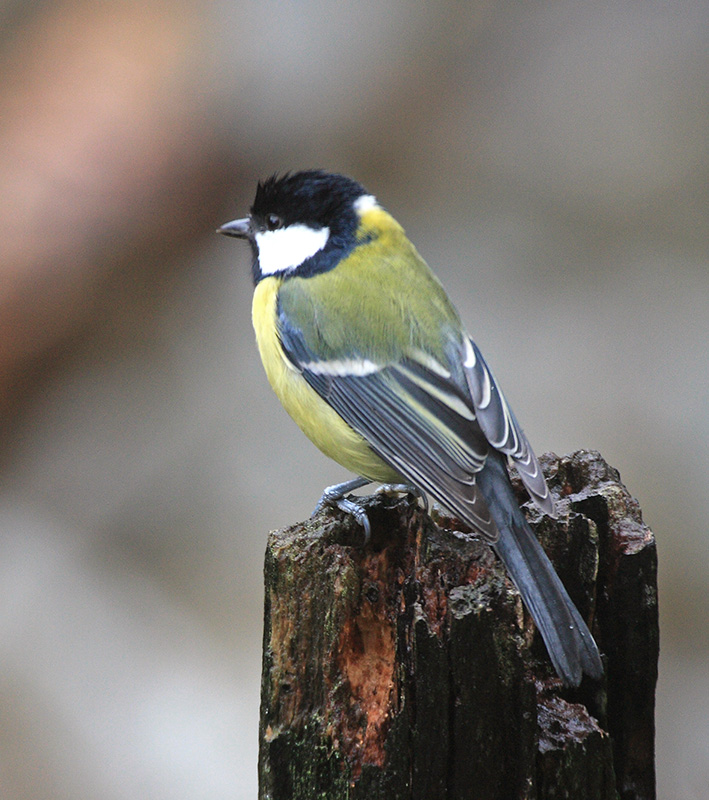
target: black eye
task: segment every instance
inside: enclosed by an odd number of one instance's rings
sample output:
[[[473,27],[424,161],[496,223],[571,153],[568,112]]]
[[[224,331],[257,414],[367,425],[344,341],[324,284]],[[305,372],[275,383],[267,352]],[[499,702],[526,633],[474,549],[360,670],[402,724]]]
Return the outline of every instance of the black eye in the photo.
[[[283,226],[283,222],[281,218],[275,214],[269,214],[266,219],[266,226],[269,231],[273,231],[278,229]]]

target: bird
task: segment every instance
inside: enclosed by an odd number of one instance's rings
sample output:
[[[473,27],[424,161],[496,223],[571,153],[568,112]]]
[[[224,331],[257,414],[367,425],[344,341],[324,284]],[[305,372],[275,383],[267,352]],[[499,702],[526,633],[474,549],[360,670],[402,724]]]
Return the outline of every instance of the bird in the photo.
[[[410,486],[455,514],[496,551],[539,629],[556,672],[566,686],[578,687],[584,674],[599,680],[604,670],[597,645],[520,508],[511,483],[507,463],[513,463],[532,501],[546,514],[555,516],[554,502],[536,456],[476,343],[468,334],[450,297],[393,216],[359,182],[345,175],[314,169],[275,175],[259,182],[249,216],[223,224],[217,232],[249,242],[254,288],[252,318],[258,348],[269,383],[290,416],[321,451],[358,477],[326,488],[317,509],[332,504],[354,515],[369,536],[367,513],[347,494],[374,481],[401,488]]]

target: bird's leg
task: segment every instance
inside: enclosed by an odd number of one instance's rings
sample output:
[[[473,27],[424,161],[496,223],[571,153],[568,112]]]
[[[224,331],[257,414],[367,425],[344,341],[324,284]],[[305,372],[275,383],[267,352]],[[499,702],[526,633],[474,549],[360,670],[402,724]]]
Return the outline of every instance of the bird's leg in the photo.
[[[372,482],[364,477],[359,477],[327,487],[324,491],[313,513],[314,516],[327,505],[333,506],[350,515],[360,524],[364,531],[364,544],[366,545],[371,536],[371,526],[366,511],[354,501],[348,500],[345,495]]]
[[[314,512],[315,514],[319,511],[326,505],[337,505],[338,501],[347,494],[372,482],[371,480],[360,476],[325,488]]]
[[[428,498],[425,492],[419,488],[411,484],[382,484],[377,491],[377,494],[382,493],[403,493],[412,494],[421,500],[424,506],[424,510],[428,513],[429,509],[429,505]]]

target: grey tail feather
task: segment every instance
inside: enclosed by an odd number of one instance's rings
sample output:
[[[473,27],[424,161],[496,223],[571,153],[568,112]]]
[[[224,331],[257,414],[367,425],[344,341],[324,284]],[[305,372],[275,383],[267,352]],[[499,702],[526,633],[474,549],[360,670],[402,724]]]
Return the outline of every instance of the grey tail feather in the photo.
[[[492,451],[483,469],[475,478],[484,496],[499,531],[499,539],[493,546],[501,559],[540,631],[555,669],[567,686],[578,686],[584,673],[597,680],[602,676],[603,668],[597,646],[585,622],[574,605],[561,581],[519,507],[510,483],[503,456]]]

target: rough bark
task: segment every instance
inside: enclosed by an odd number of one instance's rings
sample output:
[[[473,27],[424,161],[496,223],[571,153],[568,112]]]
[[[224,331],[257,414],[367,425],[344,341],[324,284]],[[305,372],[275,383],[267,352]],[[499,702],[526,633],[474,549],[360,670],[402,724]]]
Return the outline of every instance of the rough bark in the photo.
[[[456,521],[438,511],[429,518],[410,497],[379,496],[366,500],[373,533],[369,546],[360,548],[361,532],[354,521],[334,511],[270,535],[265,562],[266,595],[259,760],[260,798],[275,800],[362,798],[442,800],[537,798],[654,799],[654,691],[657,672],[658,641],[655,544],[636,503],[597,452],[581,451],[566,457],[544,456],[543,465],[558,506],[557,521],[529,511],[532,523],[605,656],[606,673],[602,682],[585,681],[577,690],[565,689],[554,675],[542,643],[517,594],[490,548],[468,535]]]

